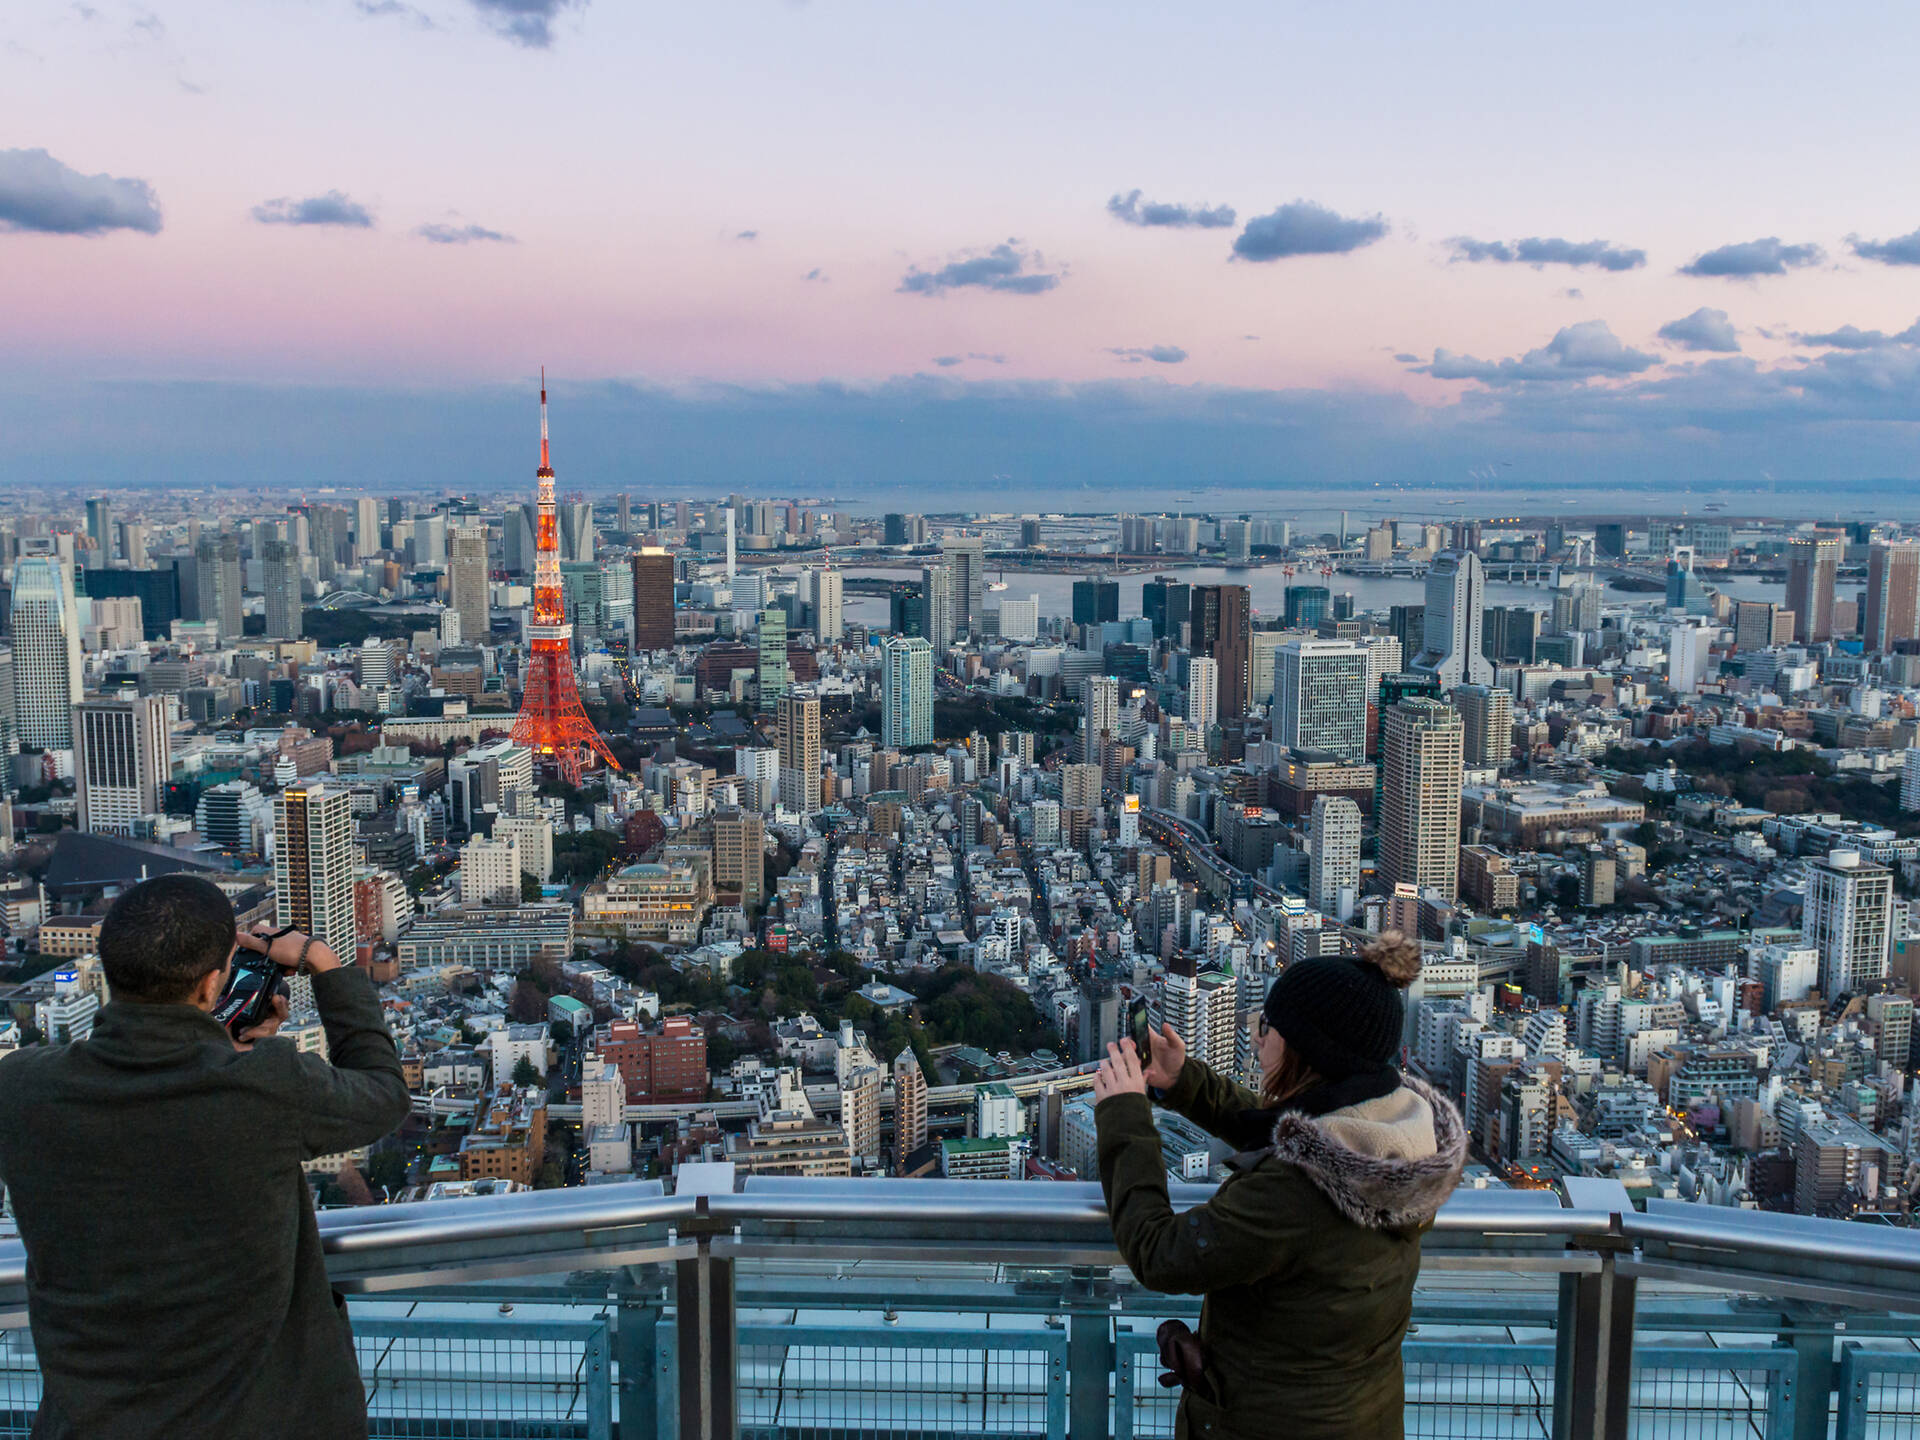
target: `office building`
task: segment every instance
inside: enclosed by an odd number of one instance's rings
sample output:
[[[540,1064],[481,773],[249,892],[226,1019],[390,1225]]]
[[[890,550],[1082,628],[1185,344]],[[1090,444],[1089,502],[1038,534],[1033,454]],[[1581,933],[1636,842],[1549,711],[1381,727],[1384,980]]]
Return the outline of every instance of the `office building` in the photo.
[[[1788,575],[1785,606],[1795,614],[1795,640],[1805,644],[1832,638],[1836,575],[1843,548],[1841,537],[1817,534],[1793,538],[1788,547]]]
[[[1190,603],[1191,651],[1214,659],[1218,675],[1218,718],[1223,722],[1244,718],[1248,711],[1251,676],[1251,611],[1248,587],[1237,585],[1192,586]]]
[[[787,632],[787,613],[782,607],[768,606],[759,613],[758,648],[758,705],[763,712],[775,709],[788,687]]]
[[[844,633],[843,596],[843,574],[830,568],[824,568],[812,574],[812,627],[821,645],[837,645]]]
[[[1482,651],[1484,569],[1476,553],[1447,550],[1434,557],[1427,575],[1421,650],[1408,668],[1435,674],[1445,690],[1460,684],[1493,684],[1494,666]]]
[[[18,744],[45,750],[66,750],[73,746],[73,709],[82,699],[82,660],[77,604],[66,562],[51,556],[25,556],[15,562],[10,614],[12,633],[14,726]]]
[[[1595,526],[1595,550],[1597,555],[1604,558],[1624,558],[1627,552],[1627,527],[1617,523],[1600,523]]]
[[[945,653],[956,640],[956,619],[954,607],[953,572],[944,565],[923,568],[921,582],[920,613],[923,630],[918,632],[907,629],[905,633],[923,633],[938,653]]]
[[[460,905],[465,908],[500,905],[519,905],[522,897],[521,865],[518,844],[514,839],[476,836],[461,847],[458,878]]]
[[[764,903],[766,895],[765,878],[765,820],[760,814],[750,809],[721,810],[714,818],[714,857],[713,878],[716,892],[738,896],[740,905],[751,915]]]
[[[1794,618],[1791,612],[1770,602],[1741,600],[1734,603],[1735,648],[1740,651],[1762,650],[1793,643]]]
[[[113,515],[111,502],[102,496],[87,499],[85,506],[87,534],[93,542],[102,566],[112,557],[114,542]]]
[[[93,599],[133,598],[139,600],[143,636],[147,641],[169,639],[173,620],[182,618],[179,570],[169,565],[164,568],[135,568],[92,571],[86,577],[86,593]]]
[[[242,575],[237,536],[231,533],[203,536],[195,549],[197,614],[192,618],[216,622],[222,642],[237,642],[242,635]]]
[[[1379,881],[1385,888],[1406,884],[1438,890],[1447,901],[1457,897],[1464,735],[1459,711],[1438,700],[1412,696],[1395,704],[1385,713],[1381,808],[1379,816]]]
[[[1505,767],[1511,758],[1512,738],[1512,696],[1506,689],[1483,685],[1466,685],[1454,688],[1451,699],[1461,715],[1463,730],[1463,764],[1470,769]]]
[[[656,651],[673,648],[675,625],[674,558],[669,551],[656,547],[643,547],[630,557],[633,597],[633,643],[635,651]]]
[[[1856,851],[1835,849],[1808,866],[1802,926],[1804,944],[1820,951],[1820,985],[1826,999],[1858,992],[1887,975],[1892,934],[1893,878],[1889,868],[1867,861]]]
[[[926,1145],[928,1137],[928,1088],[924,1071],[910,1046],[893,1059],[892,1076],[894,1096],[895,1142],[893,1156],[895,1173],[904,1173],[907,1157]]]
[[[1283,624],[1289,629],[1314,629],[1328,616],[1331,594],[1329,587],[1316,585],[1290,585],[1285,588]]]
[[[1013,642],[1031,642],[1037,638],[1039,622],[1039,602],[1037,594],[1031,594],[1023,601],[1002,597],[999,607],[999,634],[1002,639]]]
[[[290,541],[269,538],[261,548],[263,587],[265,602],[265,635],[271,639],[298,639],[302,633],[301,576],[301,553]],[[228,637],[223,631],[223,643],[239,636]]]
[[[1349,798],[1331,795],[1316,796],[1308,824],[1308,901],[1320,913],[1344,922],[1350,919],[1357,901],[1361,864],[1362,816],[1359,806]]]
[[[821,751],[820,701],[812,688],[789,690],[778,702],[778,728],[780,759],[779,784],[781,808],[810,814],[821,809],[820,755]]]
[[[1874,542],[1869,548],[1867,587],[1864,596],[1863,630],[1866,652],[1890,652],[1898,641],[1920,638],[1920,544],[1909,542]]]
[[[1279,744],[1290,749],[1327,751],[1349,765],[1366,760],[1367,697],[1370,656],[1367,646],[1349,641],[1294,638],[1274,651],[1272,736]]]
[[[1170,576],[1157,576],[1144,583],[1142,594],[1142,611],[1151,624],[1154,639],[1182,643],[1189,623],[1191,586]]]
[[[169,737],[165,698],[157,694],[125,700],[88,701],[74,707],[73,728],[79,829],[86,832],[131,835],[139,818],[159,813],[170,770]]]
[[[984,541],[979,537],[948,537],[941,548],[944,567],[950,577],[951,635],[978,633],[984,623],[985,566]]]
[[[353,901],[355,857],[349,791],[320,784],[298,784],[279,791],[274,806],[275,825],[274,866],[276,924],[291,926],[326,943],[337,955],[351,955],[357,939]]]
[[[889,749],[905,749],[931,745],[934,739],[933,708],[934,687],[932,646],[921,637],[890,636],[882,643],[882,743]]]
[[[1219,675],[1217,663],[1211,658],[1195,655],[1188,659],[1187,705],[1185,717],[1189,726],[1198,734],[1203,745],[1208,732],[1219,720]]]
[[[586,562],[594,556],[594,532],[591,503],[586,501],[558,501],[556,511],[556,519],[561,560]]]
[[[1093,577],[1083,577],[1074,580],[1071,589],[1071,618],[1075,625],[1094,625],[1119,619],[1119,585],[1116,581]]]
[[[478,522],[453,525],[449,533],[450,608],[459,613],[462,641],[467,644],[480,645],[488,643],[491,628],[489,591],[490,585],[486,527]]]

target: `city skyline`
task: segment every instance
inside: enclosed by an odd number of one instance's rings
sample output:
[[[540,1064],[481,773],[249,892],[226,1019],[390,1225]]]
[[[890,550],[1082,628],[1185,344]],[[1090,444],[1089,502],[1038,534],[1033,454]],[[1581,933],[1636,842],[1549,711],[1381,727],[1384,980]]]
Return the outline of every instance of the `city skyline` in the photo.
[[[1871,56],[1831,18],[1710,9],[1566,21],[1484,7],[1444,19],[1408,9],[1360,45],[1342,18],[1228,6],[1202,27],[1155,11],[1102,11],[1094,45],[1079,6],[1022,13],[1023,46],[869,6],[764,4],[740,15],[650,15],[589,3],[314,4],[270,17],[221,3],[67,6],[34,2],[17,16],[0,77],[34,119],[0,150],[0,249],[16,275],[0,421],[20,436],[0,480],[59,474],[97,485],[279,473],[294,487],[351,480],[372,453],[425,481],[494,480],[515,421],[490,414],[546,360],[570,396],[570,474],[590,492],[648,479],[730,488],[788,479],[829,495],[927,484],[1040,495],[1058,483],[1234,486],[1787,484],[1911,477],[1920,220],[1879,180],[1905,129],[1894,58],[1913,17],[1886,12]],[[1775,100],[1826,62],[1853,81],[1811,115]],[[1609,84],[1562,83],[1572,45]],[[1156,97],[1205,76],[1205,107]],[[1497,133],[1498,171],[1461,159]]]

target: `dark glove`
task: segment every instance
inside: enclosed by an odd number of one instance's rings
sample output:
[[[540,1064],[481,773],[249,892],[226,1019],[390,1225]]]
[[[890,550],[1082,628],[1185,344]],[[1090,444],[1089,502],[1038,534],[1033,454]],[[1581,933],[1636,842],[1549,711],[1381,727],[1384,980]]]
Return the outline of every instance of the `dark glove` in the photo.
[[[1169,1318],[1161,1323],[1156,1331],[1159,1362],[1167,1372],[1158,1376],[1158,1383],[1167,1389],[1176,1386],[1192,1391],[1207,1403],[1218,1403],[1214,1388],[1205,1373],[1205,1358],[1200,1339],[1184,1321]]]

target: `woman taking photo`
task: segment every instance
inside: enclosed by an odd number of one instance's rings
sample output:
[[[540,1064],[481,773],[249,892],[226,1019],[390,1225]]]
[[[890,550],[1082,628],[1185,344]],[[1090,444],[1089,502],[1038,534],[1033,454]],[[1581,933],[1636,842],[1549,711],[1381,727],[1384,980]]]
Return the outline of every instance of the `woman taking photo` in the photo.
[[[1451,1102],[1396,1067],[1405,1014],[1404,989],[1420,971],[1418,943],[1389,931],[1353,957],[1321,957],[1291,965],[1273,982],[1258,1021],[1258,1053],[1265,1081],[1258,1096],[1192,1059],[1170,1025],[1154,1036],[1144,1065],[1130,1039],[1112,1046],[1095,1079],[1098,1159],[1117,1248],[1139,1282],[1155,1291],[1204,1294],[1198,1336],[1163,1338],[1162,1357],[1185,1386],[1176,1436],[1221,1440],[1281,1436],[1294,1440],[1395,1440],[1403,1437],[1401,1343],[1408,1326],[1422,1232],[1457,1183],[1465,1155],[1465,1126]],[[1176,1214],[1171,1207],[1148,1087],[1164,1104],[1237,1148],[1232,1173],[1206,1205]]]

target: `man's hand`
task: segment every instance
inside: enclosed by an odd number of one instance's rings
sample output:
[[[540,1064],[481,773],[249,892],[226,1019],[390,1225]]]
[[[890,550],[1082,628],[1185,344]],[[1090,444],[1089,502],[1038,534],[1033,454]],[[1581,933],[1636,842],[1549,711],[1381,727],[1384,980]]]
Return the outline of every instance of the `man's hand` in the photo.
[[[304,946],[309,971],[318,973],[341,967],[342,961],[325,943],[316,939],[308,945],[309,937],[299,931],[291,931],[276,938],[268,927],[261,925],[251,932],[237,932],[236,941],[239,947],[264,955],[283,969],[291,971],[297,967]]]
[[[1170,1024],[1163,1024],[1152,1042],[1149,1062],[1144,1072],[1145,1081],[1151,1087],[1164,1091],[1172,1088],[1178,1080],[1185,1062],[1186,1048],[1182,1039]]]
[[[283,994],[278,994],[273,998],[271,1015],[260,1024],[246,1030],[233,1040],[235,1049],[242,1052],[250,1051],[257,1040],[274,1036],[288,1017],[288,998]]]
[[[1108,1056],[1101,1063],[1095,1075],[1093,1088],[1097,1103],[1113,1095],[1132,1093],[1145,1095],[1148,1081],[1141,1068],[1131,1038],[1107,1045]]]

